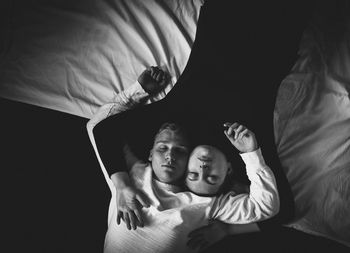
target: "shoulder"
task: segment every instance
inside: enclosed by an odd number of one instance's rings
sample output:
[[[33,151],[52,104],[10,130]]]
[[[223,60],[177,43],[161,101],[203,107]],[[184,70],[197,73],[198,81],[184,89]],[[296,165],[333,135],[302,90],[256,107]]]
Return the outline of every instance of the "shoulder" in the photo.
[[[153,175],[152,174],[152,169],[149,163],[146,163],[142,161],[137,161],[132,167],[130,171],[130,176],[134,179],[139,179],[139,180],[144,178],[149,174]]]

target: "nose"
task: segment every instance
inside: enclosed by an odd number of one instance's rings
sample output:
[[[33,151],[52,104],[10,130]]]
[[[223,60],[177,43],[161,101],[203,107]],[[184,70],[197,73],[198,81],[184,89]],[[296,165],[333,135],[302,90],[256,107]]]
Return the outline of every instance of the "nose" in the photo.
[[[202,164],[201,163],[199,167],[202,169],[205,169],[209,167],[209,163],[208,165],[207,163],[203,161]]]
[[[165,159],[166,157],[167,162],[168,161],[174,162],[175,160],[175,155],[173,150],[171,148],[166,154]]]
[[[202,170],[202,171],[198,173],[198,178],[197,179],[200,184],[203,180],[204,182],[205,173],[203,169]]]

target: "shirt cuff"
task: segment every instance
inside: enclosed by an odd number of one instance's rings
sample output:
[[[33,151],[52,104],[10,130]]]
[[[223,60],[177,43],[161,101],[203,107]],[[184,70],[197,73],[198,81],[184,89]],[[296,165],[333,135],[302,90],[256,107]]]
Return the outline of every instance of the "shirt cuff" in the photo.
[[[124,90],[125,95],[130,98],[131,97],[135,96],[133,95],[138,95],[143,94],[148,95],[148,93],[146,92],[138,81],[134,81],[136,82],[134,83],[128,87],[128,88]]]
[[[245,164],[246,164],[247,170],[254,169],[262,168],[266,166],[264,159],[262,155],[261,149],[260,148],[254,151],[240,154],[241,157]]]
[[[141,102],[141,101],[149,96],[149,94],[145,92],[141,85],[138,81],[136,81],[126,89],[119,93],[120,100],[122,101],[124,105],[128,105],[132,107],[133,104],[137,104]]]

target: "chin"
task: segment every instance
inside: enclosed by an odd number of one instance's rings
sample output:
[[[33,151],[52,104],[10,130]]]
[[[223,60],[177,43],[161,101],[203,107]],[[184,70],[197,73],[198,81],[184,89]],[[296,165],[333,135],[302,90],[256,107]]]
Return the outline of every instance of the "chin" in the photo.
[[[163,180],[160,180],[164,183],[171,184],[177,181],[177,180],[171,177],[167,176],[164,176],[160,178]]]

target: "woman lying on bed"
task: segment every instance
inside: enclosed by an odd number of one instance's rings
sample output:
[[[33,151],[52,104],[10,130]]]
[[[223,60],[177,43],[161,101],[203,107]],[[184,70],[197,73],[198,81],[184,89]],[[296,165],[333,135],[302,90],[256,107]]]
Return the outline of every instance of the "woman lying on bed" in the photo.
[[[257,165],[254,161],[259,162],[262,172],[267,168],[268,176],[264,178],[264,174],[257,177],[267,181],[263,184],[252,177],[251,194],[241,194],[236,190],[230,194],[228,198],[221,198],[218,202],[221,207],[214,212],[217,215],[213,217],[232,223],[246,223],[268,218],[275,214],[278,209],[278,196],[274,178],[272,173],[266,166],[257,148],[257,144],[254,136],[249,130],[238,124],[227,124],[228,129],[225,133],[227,137],[238,150],[243,153],[248,153],[244,162],[248,162],[247,168]],[[186,180],[187,188],[195,193],[207,196],[202,199],[210,200],[211,196],[222,193],[222,186],[230,170],[225,155],[218,149],[212,146],[202,145],[195,148],[190,157]],[[112,236],[118,234],[120,238],[125,236],[125,228],[116,229],[115,218],[119,224],[121,217],[126,223],[126,228],[136,229],[137,225],[143,228],[143,222],[140,209],[142,203],[145,207],[147,202],[140,193],[129,184],[128,175],[122,172],[114,173],[111,177],[117,189],[118,208],[115,212],[106,237],[106,251],[116,249],[129,249],[121,247]],[[217,222],[211,224],[192,233],[188,245],[193,248],[206,247],[220,239],[229,233],[237,234],[247,232],[258,231],[256,224],[238,225],[225,225]],[[150,83],[163,85],[166,79],[165,73],[158,69],[152,68],[144,72],[139,79],[142,86],[149,90]],[[89,136],[94,143],[92,131],[94,124],[110,113],[113,107],[113,113],[120,112],[121,106],[114,103],[115,106],[107,105],[102,108],[88,124]],[[169,142],[156,142],[157,138],[169,138],[164,129],[157,134],[151,154],[155,154],[160,149],[159,145],[169,147]],[[175,227],[187,226],[187,230],[197,228],[201,222],[193,223],[194,217],[190,221],[180,223]],[[261,198],[268,190],[275,197],[269,200]],[[128,163],[130,167],[137,162],[128,155]],[[124,105],[128,100],[127,90],[122,95]],[[156,176],[157,162],[150,156]],[[124,244],[130,236],[135,241],[140,238],[131,234],[125,238]],[[232,201],[233,196],[239,196],[240,202]],[[205,154],[206,160],[197,159],[201,154]],[[272,188],[262,190],[261,185],[267,185]],[[186,212],[181,214],[186,216],[191,208],[185,208]],[[169,250],[172,246],[164,244],[165,250]],[[202,198],[191,195],[190,199],[200,199]],[[166,179],[160,180],[161,175],[157,180],[168,183]],[[152,235],[153,230],[148,230],[148,236]],[[177,237],[183,237],[185,233],[179,233]],[[198,217],[203,218],[198,208]],[[183,238],[179,239],[176,246],[180,247],[179,243]],[[166,217],[167,222],[171,221],[171,217]],[[215,237],[207,236],[213,234],[215,230]],[[226,201],[230,208],[225,208]],[[269,209],[275,211],[265,213]],[[155,250],[154,245],[149,250]],[[211,206],[207,202],[204,206]],[[160,219],[161,213],[156,216]],[[249,201],[251,195],[253,202]],[[260,199],[262,202],[256,206]],[[180,174],[178,178],[184,178]],[[177,221],[175,217],[173,222]],[[255,159],[251,160],[254,155]],[[204,174],[206,178],[203,180]]]

